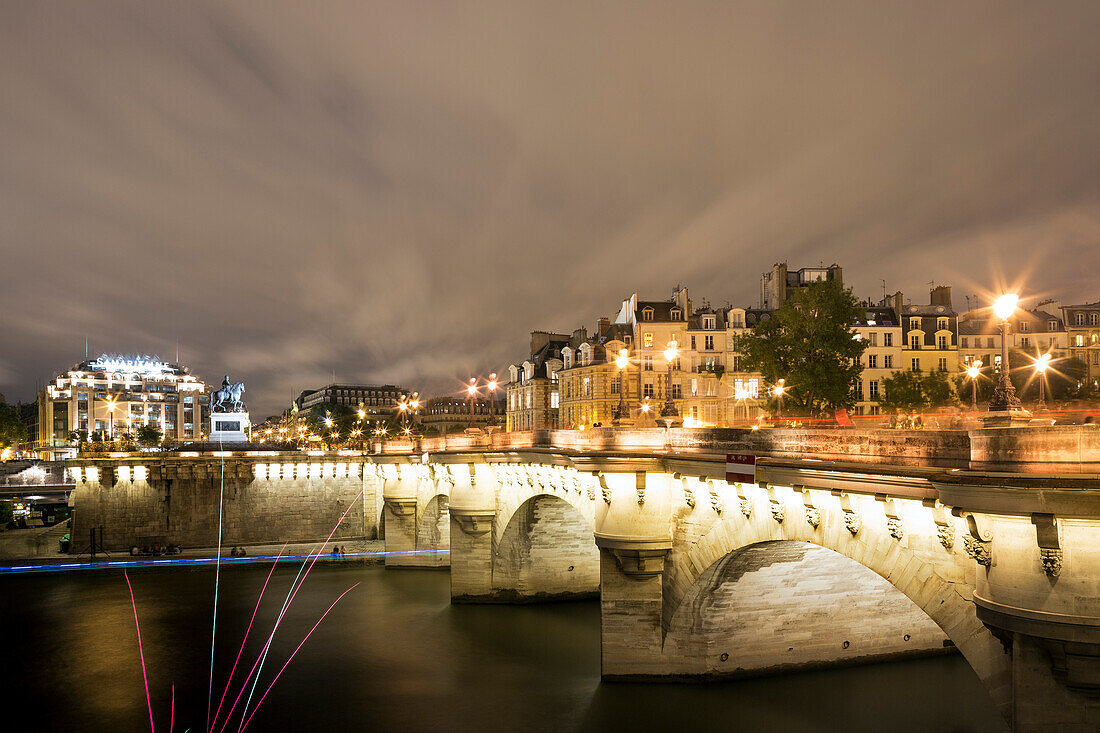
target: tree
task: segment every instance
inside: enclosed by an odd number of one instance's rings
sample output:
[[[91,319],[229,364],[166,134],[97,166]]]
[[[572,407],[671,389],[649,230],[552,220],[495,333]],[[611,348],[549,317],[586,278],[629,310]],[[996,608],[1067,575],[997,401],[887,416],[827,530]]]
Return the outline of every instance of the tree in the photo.
[[[837,281],[820,281],[811,284],[806,290],[797,293],[773,313],[764,316],[751,332],[735,339],[735,349],[741,353],[744,367],[761,373],[767,383],[775,384],[783,378],[785,389],[783,397],[785,409],[812,415],[852,406],[856,400],[854,387],[862,371],[860,359],[868,344],[856,339],[851,326],[860,314],[857,303],[850,289],[843,289]]]
[[[16,407],[0,400],[0,448],[8,447],[27,440],[27,431]]]
[[[136,432],[136,438],[138,443],[142,446],[148,448],[154,447],[159,444],[162,436],[160,430],[153,424],[146,424],[139,427]]]
[[[879,401],[880,406],[890,409],[900,409],[908,411],[929,409],[954,403],[956,399],[955,394],[946,372],[927,372],[898,371],[883,381],[884,394]]]

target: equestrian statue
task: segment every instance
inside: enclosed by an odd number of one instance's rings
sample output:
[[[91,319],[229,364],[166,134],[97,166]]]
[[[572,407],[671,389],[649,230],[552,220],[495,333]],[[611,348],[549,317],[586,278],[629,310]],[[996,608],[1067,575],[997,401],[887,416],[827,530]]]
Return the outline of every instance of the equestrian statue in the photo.
[[[242,382],[232,383],[227,374],[223,380],[222,387],[211,395],[211,412],[243,412],[245,408],[241,398],[245,390]]]

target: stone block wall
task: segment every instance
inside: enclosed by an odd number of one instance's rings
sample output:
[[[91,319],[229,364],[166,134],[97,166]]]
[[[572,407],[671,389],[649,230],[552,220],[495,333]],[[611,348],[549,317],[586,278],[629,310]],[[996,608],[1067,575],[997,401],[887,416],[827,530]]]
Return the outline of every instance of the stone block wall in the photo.
[[[242,476],[243,471],[226,474],[223,488],[222,476],[216,464],[205,475],[141,480],[123,480],[105,470],[103,481],[90,480],[79,483],[72,492],[73,520],[72,534],[74,550],[79,551],[88,543],[90,528],[102,526],[104,547],[110,551],[123,551],[131,547],[157,544],[205,547],[218,545],[219,498],[222,506],[222,544],[270,544],[324,540],[338,523],[333,539],[371,538],[377,533],[374,481],[362,476],[258,479]]]

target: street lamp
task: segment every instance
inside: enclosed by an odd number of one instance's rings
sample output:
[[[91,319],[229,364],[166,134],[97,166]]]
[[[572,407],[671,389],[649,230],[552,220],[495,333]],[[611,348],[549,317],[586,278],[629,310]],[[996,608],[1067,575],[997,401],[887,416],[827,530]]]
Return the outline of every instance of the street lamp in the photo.
[[[478,390],[476,384],[478,379],[474,378],[471,378],[467,387],[468,400],[469,404],[469,428],[474,428],[474,400]]]
[[[627,349],[623,348],[619,353],[615,361],[616,366],[619,370],[619,385],[620,399],[613,416],[612,425],[617,426],[621,425],[624,414],[625,407],[624,403],[625,383],[625,370],[629,363],[629,357]]]
[[[777,399],[777,418],[782,419],[782,399],[785,392],[785,379],[780,378],[773,388],[773,393]]]
[[[114,418],[114,414],[117,398],[113,396],[106,399],[109,416],[109,438],[113,441],[114,437],[113,422]]]
[[[495,393],[498,384],[496,372],[489,375],[489,380],[486,386],[488,391],[489,403],[489,425],[495,425],[495,408],[494,404],[495,398]]]
[[[1018,295],[1010,293],[999,296],[993,306],[994,312],[1001,322],[999,326],[1001,337],[1001,371],[997,386],[989,405],[989,411],[1021,411],[1021,404],[1009,377],[1010,368],[1007,343],[1010,326],[1009,319],[1015,311],[1019,300]]]
[[[1038,411],[1046,411],[1047,407],[1045,403],[1045,388],[1046,372],[1050,365],[1051,357],[1050,353],[1043,353],[1036,361],[1034,365],[1039,377],[1039,391],[1040,393],[1038,407]]]
[[[972,384],[972,407],[973,411],[977,412],[977,380],[980,375],[982,364],[981,360],[975,360],[968,365],[966,369],[966,373]]]
[[[672,385],[671,381],[673,361],[677,358],[678,354],[677,342],[673,339],[663,353],[667,363],[666,399],[660,414],[662,418],[666,418],[668,424],[671,424],[671,419],[678,416],[678,412],[672,398]]]

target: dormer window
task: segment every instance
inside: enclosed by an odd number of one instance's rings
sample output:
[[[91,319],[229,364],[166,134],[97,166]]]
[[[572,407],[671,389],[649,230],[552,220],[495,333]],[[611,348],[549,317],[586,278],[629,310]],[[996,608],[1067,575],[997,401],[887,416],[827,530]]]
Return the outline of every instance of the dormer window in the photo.
[[[676,321],[681,320],[681,311],[678,307],[671,310],[670,316],[671,320]]]
[[[1050,320],[1048,323],[1048,331],[1054,332],[1058,330],[1058,321],[1054,320]]]
[[[921,322],[919,318],[914,318],[910,320],[910,330],[921,330]]]
[[[716,317],[713,315],[702,315],[702,326],[704,330],[714,330],[716,326]]]
[[[1026,321],[1020,321],[1018,325],[1019,325],[1019,332],[1024,333],[1030,332],[1030,323]]]
[[[645,307],[642,312],[642,317],[643,321],[652,321],[654,312],[651,307]]]
[[[942,331],[944,330],[948,330],[948,319],[944,318],[939,318],[937,324],[937,329]]]

